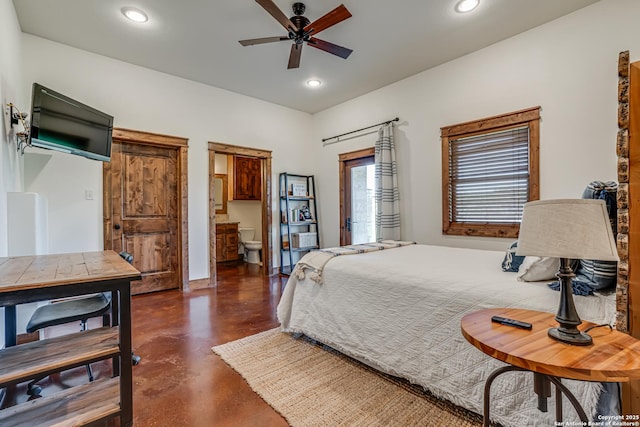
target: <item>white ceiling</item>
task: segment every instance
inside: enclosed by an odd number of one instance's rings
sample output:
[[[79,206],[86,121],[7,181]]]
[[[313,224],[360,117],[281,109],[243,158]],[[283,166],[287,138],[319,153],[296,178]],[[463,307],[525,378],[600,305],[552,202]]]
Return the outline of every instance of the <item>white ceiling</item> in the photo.
[[[13,0],[23,32],[138,65],[310,113],[317,112],[497,42],[596,2],[597,0],[480,0],[480,6],[469,14],[454,13],[455,0],[342,0],[353,16],[319,34],[318,38],[355,50],[346,60],[308,46],[304,46],[300,69],[286,70],[291,43],[287,41],[243,47],[237,40],[286,35],[283,27],[254,0],[54,0]],[[313,21],[339,5],[340,0],[306,0],[306,17]],[[135,24],[124,19],[119,10],[125,6],[133,6],[145,11],[151,19],[146,24]],[[273,0],[287,16],[293,15],[290,0]],[[306,87],[305,82],[311,78],[320,78],[324,84],[315,90]]]

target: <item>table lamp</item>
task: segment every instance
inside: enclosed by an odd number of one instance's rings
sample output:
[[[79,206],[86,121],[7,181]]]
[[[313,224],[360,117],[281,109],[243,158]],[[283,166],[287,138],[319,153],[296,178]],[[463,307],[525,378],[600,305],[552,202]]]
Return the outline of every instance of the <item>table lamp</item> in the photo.
[[[617,249],[605,203],[601,200],[585,199],[538,200],[525,204],[519,234],[516,254],[560,258],[560,267],[557,276],[560,282],[560,302],[555,319],[560,326],[548,329],[548,335],[556,340],[575,345],[591,345],[592,337],[576,328],[582,323],[577,313],[573,299],[572,280],[575,276],[570,265],[570,259],[590,259],[608,261],[618,261]]]

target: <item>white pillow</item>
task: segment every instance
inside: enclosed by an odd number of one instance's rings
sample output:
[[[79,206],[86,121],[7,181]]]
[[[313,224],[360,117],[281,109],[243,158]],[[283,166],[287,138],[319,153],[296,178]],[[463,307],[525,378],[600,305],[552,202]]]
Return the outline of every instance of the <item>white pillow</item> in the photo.
[[[518,279],[524,281],[530,282],[534,281],[555,280],[560,266],[560,258],[527,256],[521,265],[518,271]]]

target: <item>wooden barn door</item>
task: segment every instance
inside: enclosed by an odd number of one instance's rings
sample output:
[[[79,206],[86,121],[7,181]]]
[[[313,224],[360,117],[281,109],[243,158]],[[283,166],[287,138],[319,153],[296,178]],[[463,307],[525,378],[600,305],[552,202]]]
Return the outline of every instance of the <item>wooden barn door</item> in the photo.
[[[181,223],[182,212],[181,207],[182,178],[180,147],[149,144],[150,140],[143,138],[137,141],[128,141],[119,138],[114,130],[111,161],[105,168],[105,191],[110,188],[110,200],[109,217],[105,217],[105,247],[118,252],[123,250],[132,254],[134,259],[133,264],[142,274],[142,280],[132,283],[132,293],[137,294],[184,287],[182,270],[187,267],[183,264],[181,255],[183,251]],[[150,135],[135,133],[138,138]]]

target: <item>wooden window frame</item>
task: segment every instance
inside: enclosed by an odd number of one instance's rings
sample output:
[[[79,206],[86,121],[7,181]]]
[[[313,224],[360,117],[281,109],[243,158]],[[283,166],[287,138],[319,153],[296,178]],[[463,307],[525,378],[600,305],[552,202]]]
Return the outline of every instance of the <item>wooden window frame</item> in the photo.
[[[449,219],[450,201],[449,164],[450,142],[459,138],[468,137],[505,130],[526,125],[529,129],[529,190],[528,201],[539,200],[539,136],[540,106],[474,121],[448,126],[441,128],[442,160],[442,226],[443,234],[448,235],[492,237],[514,238],[518,236],[520,223],[509,223],[499,224],[495,223],[457,222]]]

